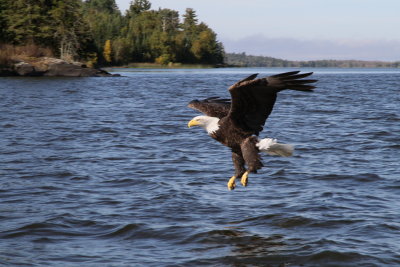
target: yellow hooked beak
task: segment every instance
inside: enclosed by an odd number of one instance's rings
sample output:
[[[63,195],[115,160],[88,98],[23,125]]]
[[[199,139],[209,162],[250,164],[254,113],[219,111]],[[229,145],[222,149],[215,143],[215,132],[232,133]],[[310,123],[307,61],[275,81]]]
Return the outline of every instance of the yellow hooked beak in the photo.
[[[189,128],[193,126],[196,126],[200,124],[197,120],[191,119],[193,120],[189,121],[188,125],[188,129]]]

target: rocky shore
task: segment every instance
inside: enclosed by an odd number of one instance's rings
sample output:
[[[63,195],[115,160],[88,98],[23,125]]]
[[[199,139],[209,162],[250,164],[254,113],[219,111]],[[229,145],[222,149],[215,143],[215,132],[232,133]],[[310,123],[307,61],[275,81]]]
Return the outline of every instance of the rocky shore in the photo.
[[[35,58],[20,60],[16,60],[11,64],[7,67],[1,68],[0,66],[0,76],[36,76],[59,77],[106,77],[121,76],[117,74],[111,74],[106,71],[100,69],[88,68],[85,64],[78,62],[69,62],[59,59],[47,57],[42,57],[40,58]]]

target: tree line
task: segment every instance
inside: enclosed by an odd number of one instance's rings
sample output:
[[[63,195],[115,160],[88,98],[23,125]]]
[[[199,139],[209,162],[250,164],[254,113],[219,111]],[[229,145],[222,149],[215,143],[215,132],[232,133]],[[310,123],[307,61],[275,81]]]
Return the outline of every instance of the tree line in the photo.
[[[224,52],[223,45],[217,39],[215,32],[204,23],[198,21],[196,12],[192,8],[187,8],[181,19],[178,11],[167,9],[151,10],[151,3],[147,0],[133,0],[124,15],[119,10],[114,0],[12,0],[0,0],[0,44],[7,44],[18,46],[33,44],[50,49],[58,57],[68,60],[85,60],[93,64],[108,65],[121,65],[133,62],[154,62],[162,64],[177,62],[182,63],[221,64],[224,60]]]
[[[303,61],[294,61],[279,59],[271,57],[263,56],[258,56],[246,55],[246,53],[225,53],[225,63],[230,66],[239,67],[315,67],[322,68],[326,67],[339,68],[400,68],[400,62],[392,62],[372,61],[350,60],[325,60]]]

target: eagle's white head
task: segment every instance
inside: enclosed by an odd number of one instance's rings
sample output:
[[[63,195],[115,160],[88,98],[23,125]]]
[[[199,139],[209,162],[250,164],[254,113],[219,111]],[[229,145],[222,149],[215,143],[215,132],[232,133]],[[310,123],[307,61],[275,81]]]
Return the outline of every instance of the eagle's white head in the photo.
[[[219,123],[218,125],[219,119],[219,118],[207,116],[196,116],[198,117],[194,117],[190,122],[189,120],[188,126],[189,128],[193,126],[200,126],[204,128],[208,133],[209,134],[211,134],[215,132],[219,129]]]

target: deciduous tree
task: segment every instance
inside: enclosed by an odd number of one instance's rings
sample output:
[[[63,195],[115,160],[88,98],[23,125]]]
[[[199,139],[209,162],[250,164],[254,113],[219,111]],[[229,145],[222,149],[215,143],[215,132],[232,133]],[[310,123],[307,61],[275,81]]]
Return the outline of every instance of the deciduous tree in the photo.
[[[111,42],[110,40],[106,40],[103,51],[103,55],[106,62],[111,63],[112,61],[112,56],[111,58],[112,53]]]

